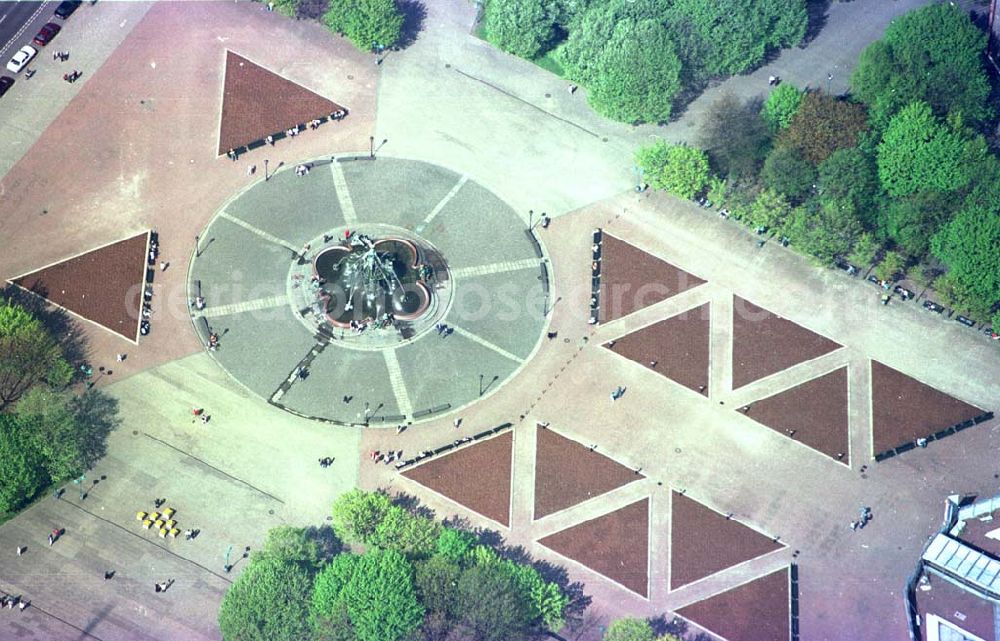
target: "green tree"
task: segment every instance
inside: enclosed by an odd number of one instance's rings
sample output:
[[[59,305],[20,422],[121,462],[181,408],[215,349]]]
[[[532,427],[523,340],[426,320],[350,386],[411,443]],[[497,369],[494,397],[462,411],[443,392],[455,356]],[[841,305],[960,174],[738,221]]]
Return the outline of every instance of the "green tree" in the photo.
[[[654,188],[665,190],[682,198],[691,199],[704,190],[709,178],[709,164],[707,155],[702,150],[684,145],[669,145],[661,139],[654,143],[640,148],[636,153],[636,163],[643,171],[649,182]]]
[[[770,137],[766,123],[759,116],[760,106],[753,102],[744,102],[731,94],[725,94],[714,102],[706,111],[699,133],[699,146],[707,150],[715,166],[727,176],[734,179],[741,179],[758,175],[758,169],[770,150]]]
[[[640,21],[647,20],[663,23],[665,4],[657,0],[608,0],[604,2],[593,2],[588,7],[571,26],[568,37],[564,44],[556,49],[557,60],[563,67],[568,78],[588,86],[598,78],[602,64],[604,50],[621,24],[634,25]]]
[[[534,59],[550,47],[555,35],[555,20],[546,9],[543,3],[536,0],[487,0],[483,20],[483,26],[486,39],[503,51],[528,59]]]
[[[755,227],[761,227],[771,230],[780,229],[791,212],[791,206],[785,197],[772,189],[764,189],[759,194],[750,207],[748,214],[748,222]]]
[[[948,266],[947,278],[964,296],[970,310],[974,309],[983,318],[993,305],[1000,301],[1000,239],[1000,207],[994,202],[992,208],[966,207],[960,212],[932,238],[931,246],[933,254]]]
[[[448,527],[444,527],[440,534],[436,546],[436,554],[450,562],[457,564],[461,562],[476,543],[476,539],[474,535],[469,532]]]
[[[0,300],[0,410],[7,408],[35,385],[45,383],[55,388],[65,387],[71,380],[73,373],[72,367],[63,357],[62,349],[37,319],[21,306]]]
[[[297,563],[317,571],[340,551],[340,545],[330,528],[280,526],[270,530],[259,554],[277,559],[281,561]]]
[[[330,30],[343,35],[362,51],[370,51],[378,47],[392,47],[400,39],[405,18],[394,0],[334,0],[323,17],[325,23]]]
[[[312,603],[313,620],[332,620],[343,603],[346,609],[358,641],[398,641],[413,633],[421,624],[425,611],[417,600],[413,582],[413,568],[404,556],[395,551],[375,548],[360,556],[340,555],[317,576]]]
[[[309,637],[308,608],[312,579],[309,572],[299,564],[284,562],[275,558],[264,556],[252,560],[226,592],[219,613],[219,623],[224,641],[299,641]]]
[[[831,201],[823,203],[809,203],[794,210],[785,229],[786,233],[792,240],[797,248],[814,257],[822,264],[830,264],[835,258],[848,255],[862,233],[862,227],[856,216],[852,205],[845,201]]]
[[[878,129],[883,128],[898,110],[915,101],[925,101],[940,116],[959,111],[973,123],[988,119],[993,114],[989,104],[990,86],[982,61],[987,35],[975,26],[959,6],[941,3],[914,10],[890,23],[882,40],[872,43],[862,53],[851,80],[853,93],[870,106],[872,119]]]
[[[358,489],[353,489],[338,498],[333,506],[333,528],[339,538],[345,542],[358,543],[368,543],[375,534],[377,528],[392,506],[391,501],[388,496],[380,492],[368,492]]]
[[[87,447],[85,442],[87,435],[84,430],[80,429],[71,409],[72,395],[67,392],[56,392],[44,387],[35,387],[24,395],[15,408],[15,412],[24,426],[30,426],[30,432],[35,448],[43,457],[45,469],[52,480],[61,480],[79,476],[86,468],[85,452]]]
[[[524,637],[531,628],[532,621],[528,599],[514,577],[500,566],[476,564],[463,571],[457,586],[457,608],[461,624],[480,641],[504,641]]]
[[[616,25],[600,53],[594,68],[594,76],[588,83],[588,101],[595,111],[611,119],[633,124],[645,122],[660,123],[669,120],[672,108],[672,99],[680,89],[681,64],[667,31],[661,24],[653,20],[642,20],[636,22],[624,21]]]
[[[11,512],[18,509],[33,498],[48,480],[44,470],[44,462],[42,454],[37,450],[36,444],[29,431],[17,418],[9,414],[0,414],[0,481],[0,513]]]
[[[812,92],[805,95],[787,128],[780,132],[777,141],[777,145],[797,149],[803,158],[816,165],[821,163],[837,150],[855,147],[858,143],[860,135],[867,129],[867,118],[864,106],[818,92]]]
[[[913,258],[919,259],[925,256],[929,250],[931,237],[948,222],[955,212],[955,200],[953,196],[933,191],[921,191],[901,199],[894,200],[883,211],[879,223],[880,232],[886,237],[892,240],[900,251]]]
[[[821,201],[846,200],[851,202],[858,217],[866,227],[871,228],[875,226],[881,198],[881,188],[874,159],[859,148],[847,148],[836,151],[820,164],[818,175],[818,187]]]
[[[878,147],[877,161],[879,178],[886,192],[893,196],[905,196],[925,188],[944,192],[955,191],[968,185],[978,167],[984,163],[987,152],[985,142],[981,137],[970,138],[953,123],[941,123],[933,114],[929,105],[923,102],[916,102],[905,107],[892,118]]]
[[[726,75],[740,73],[759,65],[769,51],[789,46],[801,41],[807,31],[808,19],[805,0],[676,0],[664,4],[666,8],[665,22],[677,36],[680,50],[685,52],[685,62],[699,70],[699,76]]]
[[[889,281],[894,280],[897,275],[901,274],[906,265],[905,257],[900,253],[893,251],[887,251],[873,271],[874,275],[881,280]]]
[[[793,85],[785,83],[781,84],[768,95],[761,112],[761,116],[774,132],[787,128],[798,109],[805,94]]]
[[[791,148],[779,147],[771,151],[764,163],[761,176],[764,185],[785,196],[793,202],[799,202],[810,193],[816,182],[817,173],[814,166],[802,158],[797,150]]]
[[[378,547],[395,550],[407,557],[413,559],[429,557],[436,549],[442,527],[434,520],[412,514],[400,506],[393,505],[389,507],[367,542]]]
[[[881,249],[881,246],[872,234],[867,231],[859,235],[851,251],[847,256],[847,260],[853,265],[857,266],[864,270],[874,262],[875,258]]]
[[[609,626],[603,637],[603,641],[654,641],[655,635],[653,628],[646,619],[631,617],[626,617],[612,622]]]

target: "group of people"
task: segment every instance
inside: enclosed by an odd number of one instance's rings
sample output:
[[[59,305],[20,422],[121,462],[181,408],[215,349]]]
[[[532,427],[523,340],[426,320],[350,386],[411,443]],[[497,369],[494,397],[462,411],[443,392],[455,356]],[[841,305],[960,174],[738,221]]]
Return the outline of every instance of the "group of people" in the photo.
[[[22,599],[22,596],[2,595],[0,598],[0,608],[12,609],[16,606],[21,612],[29,606],[30,602]]]
[[[62,79],[69,83],[73,83],[77,80],[82,76],[82,72],[78,70],[73,70],[72,72],[63,74]]]
[[[864,528],[872,518],[871,507],[864,506],[859,509],[859,519],[851,522],[850,527],[852,531]]]
[[[444,338],[453,333],[454,330],[455,329],[444,323],[437,323],[435,326],[435,330],[437,331],[438,335]]]
[[[384,453],[378,450],[372,450],[369,455],[372,461],[376,463],[382,462],[387,465],[392,462],[402,460],[403,450],[391,450]]]
[[[334,457],[326,457],[318,459],[318,461],[320,466],[324,468],[328,468],[334,461]]]
[[[209,351],[216,351],[219,346],[219,335],[215,332],[210,332],[208,340],[208,347]]]
[[[54,51],[53,54],[53,60],[66,61],[69,57],[69,53],[61,51]]]
[[[306,175],[310,172],[311,168],[311,164],[300,164],[296,166],[295,171],[296,175],[301,177]]]

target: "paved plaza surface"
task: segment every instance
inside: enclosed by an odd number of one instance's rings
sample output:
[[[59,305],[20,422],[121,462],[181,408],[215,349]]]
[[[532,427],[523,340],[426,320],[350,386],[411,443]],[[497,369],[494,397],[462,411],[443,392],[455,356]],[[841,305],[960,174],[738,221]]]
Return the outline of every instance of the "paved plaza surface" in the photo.
[[[934,396],[935,423],[999,407],[997,347],[969,330],[904,304],[883,307],[870,287],[769,244],[760,249],[744,230],[685,201],[632,190],[632,150],[652,136],[691,141],[700,112],[723,91],[750,97],[764,92],[768,74],[817,87],[835,64],[834,90],[842,90],[860,49],[919,0],[833,2],[824,29],[805,49],[790,48],[765,67],[712,87],[668,127],[631,127],[602,120],[559,79],[529,63],[503,54],[472,36],[475,8],[462,0],[427,3],[423,29],[413,46],[387,55],[382,65],[310,22],[286,20],[260,3],[101,3],[83,6],[73,20],[104,36],[92,47],[62,35],[86,66],[83,81],[69,86],[42,60],[33,86],[4,98],[39,105],[22,125],[0,115],[0,128],[13,142],[1,152],[0,278],[11,279],[154,228],[169,267],[155,275],[151,334],[135,344],[90,323],[81,323],[94,365],[117,365],[96,383],[120,402],[122,423],[80,490],[71,484],[61,499],[46,497],[0,528],[0,589],[32,600],[28,611],[0,616],[0,639],[219,640],[216,618],[223,593],[272,526],[325,524],[333,498],[353,486],[407,492],[443,517],[459,516],[558,566],[593,599],[586,618],[563,635],[595,640],[611,618],[679,613],[732,641],[786,638],[789,594],[797,593],[800,636],[803,640],[905,641],[901,589],[925,540],[939,525],[942,495],[995,492],[1000,422],[994,419],[877,464],[871,456],[906,435],[886,403],[903,402],[909,412]],[[451,268],[457,296],[445,319],[456,331],[443,339],[433,331],[386,349],[357,349],[318,339],[303,323],[289,282],[305,244],[356,225],[415,233],[439,250]],[[350,111],[348,117],[250,151],[234,162],[218,153],[226,59],[233,53]],[[588,324],[592,232],[599,227],[629,256],[649,258],[702,280]],[[161,539],[134,518],[165,497],[181,527],[202,530],[193,541]],[[369,451],[403,450],[403,459],[459,441],[455,448],[402,470],[369,461]],[[415,422],[401,433],[367,415],[364,405]],[[533,247],[524,229],[543,212],[555,218]],[[718,612],[755,612],[758,631],[734,625]],[[209,354],[198,329],[201,318],[220,335],[220,349]],[[310,375],[285,387],[275,408],[274,394],[309,354]],[[847,527],[863,504],[875,517],[862,532]],[[767,339],[788,334],[796,352],[762,348]],[[191,285],[202,285],[207,309],[192,314]],[[824,396],[814,421],[802,405],[810,392]],[[66,532],[51,548],[44,538],[55,527]],[[154,582],[175,579],[167,593],[154,594]],[[489,439],[462,440],[509,423]],[[207,425],[192,419],[196,407],[212,415]],[[550,289],[547,305],[540,278],[543,261]],[[463,288],[478,293],[460,307]]]

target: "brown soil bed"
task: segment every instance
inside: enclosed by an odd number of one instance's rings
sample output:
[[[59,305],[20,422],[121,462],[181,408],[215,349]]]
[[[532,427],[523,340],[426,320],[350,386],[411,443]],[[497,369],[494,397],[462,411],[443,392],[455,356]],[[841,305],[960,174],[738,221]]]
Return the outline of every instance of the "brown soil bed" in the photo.
[[[645,477],[640,474],[585,446],[539,426],[536,441],[534,518],[538,519]]]
[[[405,472],[405,476],[484,516],[504,525],[509,526],[513,432],[509,431],[501,435],[467,447],[420,465]]]
[[[224,92],[218,151],[220,155],[231,149],[239,149],[250,143],[263,140],[267,135],[275,135],[314,119],[327,118],[332,112],[342,109],[340,105],[270,71],[232,52],[227,50]]]
[[[871,366],[873,447],[876,454],[914,441],[956,424],[983,414],[983,410],[953,397],[883,364],[873,360]]]
[[[613,512],[568,528],[539,540],[539,543],[587,567],[643,596],[647,596],[648,572],[648,498],[637,502]]]
[[[844,463],[849,464],[848,384],[846,366],[844,367],[767,398],[754,401],[746,414],[758,422]]]
[[[602,250],[599,322],[606,322],[616,319],[707,282],[605,232],[602,240]]]
[[[733,326],[733,390],[802,362],[817,358],[842,346],[831,340],[755,305],[739,297],[734,297]]]
[[[131,238],[117,242],[23,276],[13,281],[17,285],[38,295],[80,316],[96,323],[130,340],[136,339],[140,315],[139,306],[146,269],[146,254],[148,231]]]
[[[710,315],[709,303],[700,306],[636,331],[605,345],[613,351],[650,369],[671,380],[697,392],[707,391],[709,375]]]
[[[771,574],[678,610],[676,613],[728,641],[789,641],[791,636],[788,569],[782,569]]]
[[[730,567],[784,547],[770,538],[735,520],[729,519],[698,502],[676,492],[672,493],[670,556],[670,589],[676,589]]]

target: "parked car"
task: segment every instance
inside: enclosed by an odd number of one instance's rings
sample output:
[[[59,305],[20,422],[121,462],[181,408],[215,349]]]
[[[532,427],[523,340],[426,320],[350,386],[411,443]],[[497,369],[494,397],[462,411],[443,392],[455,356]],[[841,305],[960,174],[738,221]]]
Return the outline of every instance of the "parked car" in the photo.
[[[968,327],[975,327],[976,322],[962,315],[959,315],[954,319],[958,322]]]
[[[59,18],[64,20],[71,16],[80,5],[83,0],[65,0],[64,2],[60,3],[54,12],[54,15]]]
[[[940,314],[944,311],[944,307],[936,303],[929,300],[925,300],[923,304],[924,308],[930,311]]]
[[[19,73],[37,53],[36,49],[29,45],[25,45],[16,53],[7,64],[7,69],[13,73]]]
[[[0,97],[2,97],[10,88],[15,82],[13,78],[8,76],[2,76],[0,79]]]
[[[60,25],[51,22],[44,25],[39,31],[33,39],[34,43],[40,46],[45,46],[58,34],[61,29]]]

